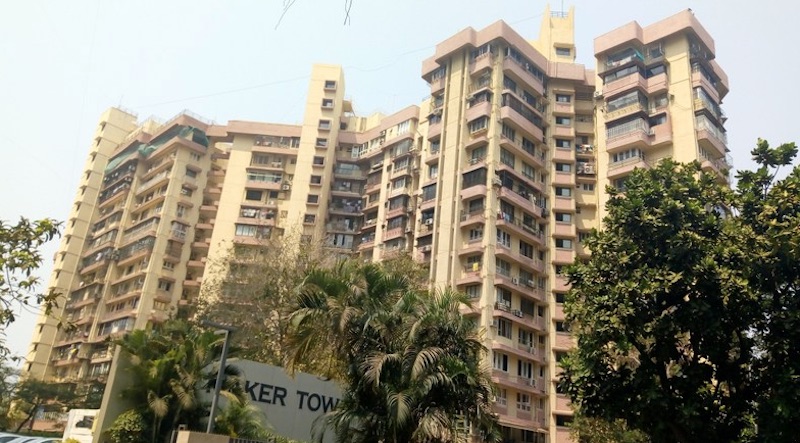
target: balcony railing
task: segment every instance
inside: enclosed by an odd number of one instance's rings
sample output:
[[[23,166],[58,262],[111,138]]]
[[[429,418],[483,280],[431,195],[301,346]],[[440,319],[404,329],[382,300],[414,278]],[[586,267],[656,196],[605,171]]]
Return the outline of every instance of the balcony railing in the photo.
[[[703,115],[696,117],[696,130],[705,130],[709,132],[726,145],[728,142],[726,133],[718,128],[718,126],[711,122],[708,118]]]

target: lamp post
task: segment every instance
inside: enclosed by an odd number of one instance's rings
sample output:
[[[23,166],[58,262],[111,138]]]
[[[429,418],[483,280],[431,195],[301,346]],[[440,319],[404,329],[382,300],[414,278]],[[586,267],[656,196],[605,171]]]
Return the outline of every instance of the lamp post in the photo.
[[[233,327],[205,320],[201,322],[201,324],[208,327],[212,327],[218,329],[216,333],[223,332],[225,336],[220,361],[218,372],[215,384],[214,394],[212,398],[212,401],[206,433],[213,433],[215,424],[215,419],[219,396],[222,385],[228,350],[230,338],[230,334],[235,330]]]

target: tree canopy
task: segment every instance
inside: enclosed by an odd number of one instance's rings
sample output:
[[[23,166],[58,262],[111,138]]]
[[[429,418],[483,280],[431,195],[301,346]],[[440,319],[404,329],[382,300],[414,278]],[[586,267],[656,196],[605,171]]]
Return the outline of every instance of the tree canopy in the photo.
[[[794,441],[790,430],[799,423],[800,413],[794,405],[800,404],[800,354],[800,301],[797,294],[800,265],[800,171],[797,167],[784,179],[776,182],[776,168],[790,164],[798,150],[792,143],[773,148],[761,139],[752,156],[762,166],[756,171],[741,171],[736,192],[716,182],[713,176],[701,173],[697,164],[682,165],[666,161],[649,170],[635,170],[627,180],[624,193],[611,189],[602,231],[594,233],[586,242],[593,255],[585,262],[579,262],[567,272],[572,285],[564,307],[578,346],[561,363],[564,369],[562,386],[583,415],[612,422],[622,419],[633,428],[644,431],[653,442],[738,441]]]
[[[322,418],[322,429],[333,433],[337,442],[447,442],[466,441],[470,425],[490,442],[496,437],[496,422],[491,410],[493,390],[484,358],[486,353],[476,323],[460,314],[459,307],[470,303],[465,295],[452,291],[431,292],[419,289],[406,272],[399,274],[382,265],[345,261],[330,269],[319,269],[309,272],[299,290],[296,306],[290,317],[288,366],[293,369],[301,362],[320,374],[335,378],[342,386],[343,396],[336,409]]]
[[[60,224],[52,219],[31,221],[22,217],[15,225],[0,219],[0,357],[4,357],[8,352],[5,342],[5,328],[15,320],[15,311],[21,307],[40,305],[44,312],[49,314],[57,305],[58,294],[52,291],[45,293],[36,293],[40,280],[34,273],[41,265],[43,260],[39,248],[59,234]]]

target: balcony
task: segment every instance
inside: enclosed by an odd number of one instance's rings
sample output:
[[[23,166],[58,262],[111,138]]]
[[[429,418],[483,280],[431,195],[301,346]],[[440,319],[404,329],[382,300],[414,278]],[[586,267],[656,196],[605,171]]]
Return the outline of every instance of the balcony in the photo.
[[[523,240],[531,240],[537,245],[541,247],[545,247],[544,237],[544,233],[540,231],[533,223],[527,223],[521,218],[513,218],[510,214],[502,213],[502,212],[498,214],[497,221],[497,227],[509,228],[509,230],[521,236]]]
[[[137,196],[157,186],[157,185],[167,183],[171,172],[170,170],[165,170],[140,184],[136,189],[135,193]]]
[[[518,127],[530,135],[534,139],[539,141],[543,140],[543,130],[537,126],[517,111],[508,106],[503,106],[500,110],[500,116],[502,120],[513,123],[514,126]]]
[[[516,155],[520,156],[523,160],[539,168],[544,168],[544,153],[540,152],[538,155],[534,147],[530,146],[526,146],[523,142],[522,138],[518,137],[511,138],[509,135],[501,134],[501,138],[500,143],[502,147],[511,151]]]
[[[480,184],[478,185],[474,185],[460,191],[460,198],[463,200],[467,200],[479,196],[484,196],[488,194],[488,187],[484,184]]]
[[[706,158],[701,161],[701,168],[705,171],[714,173],[720,183],[727,183],[730,179],[729,175],[732,168],[728,159],[724,158],[718,159]]]
[[[402,237],[407,229],[402,226],[386,230],[383,234],[383,240],[384,242],[398,238]]]
[[[566,264],[572,264],[574,261],[574,252],[570,249],[555,249],[553,253],[552,259],[553,263]]]
[[[708,149],[709,151],[717,153],[719,156],[723,156],[727,155],[727,136],[725,132],[721,130],[706,117],[704,116],[698,116],[696,119],[696,127],[698,142],[702,148]]]
[[[647,91],[647,82],[645,78],[638,73],[634,73],[624,77],[616,79],[608,83],[604,84],[602,89],[604,97],[610,97],[633,88],[639,88],[643,91]]]
[[[540,96],[544,96],[545,94],[544,86],[541,81],[526,69],[520,62],[513,58],[506,56],[503,61],[503,71],[525,84],[533,88]]]
[[[460,226],[461,228],[485,222],[485,207],[480,207],[478,208],[474,208],[468,211],[462,211],[460,215]]]
[[[573,187],[575,186],[575,174],[571,173],[557,172],[552,176],[552,184],[560,186]]]
[[[606,148],[609,153],[617,152],[625,149],[636,148],[642,149],[650,145],[650,129],[647,123],[643,119],[638,119],[607,130]]]
[[[492,380],[497,384],[513,388],[513,389],[538,395],[545,395],[544,384],[544,380],[541,378],[533,378],[518,376],[514,376],[506,372],[495,369],[492,372]],[[530,420],[530,411],[524,411],[528,416],[528,420]],[[493,348],[497,347],[493,344]]]
[[[480,263],[474,263],[473,265],[463,266],[462,272],[460,276],[456,281],[456,286],[459,286],[476,283],[482,283],[481,271],[482,267]]]
[[[492,105],[491,101],[484,101],[476,103],[471,106],[466,110],[465,115],[467,121],[472,121],[482,116],[491,116]]]
[[[611,179],[626,176],[635,169],[648,169],[652,166],[646,161],[644,157],[637,156],[618,162],[610,163],[608,166],[607,178]]]

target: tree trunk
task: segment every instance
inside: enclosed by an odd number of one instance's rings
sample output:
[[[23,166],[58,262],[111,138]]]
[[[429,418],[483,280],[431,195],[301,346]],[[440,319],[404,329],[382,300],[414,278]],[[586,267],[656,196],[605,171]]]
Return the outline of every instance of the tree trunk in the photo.
[[[35,413],[38,408],[38,405],[34,405],[28,413],[26,417],[18,426],[15,430],[14,433],[19,433],[20,431],[29,420],[31,421],[30,429],[32,429],[33,423],[33,417]]]

